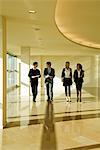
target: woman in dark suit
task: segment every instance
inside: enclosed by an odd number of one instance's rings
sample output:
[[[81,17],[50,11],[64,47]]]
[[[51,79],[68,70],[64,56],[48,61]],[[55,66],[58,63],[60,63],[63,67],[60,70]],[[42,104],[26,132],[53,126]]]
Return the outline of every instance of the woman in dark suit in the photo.
[[[61,77],[62,79],[63,85],[65,88],[65,93],[67,101],[70,101],[71,102],[70,98],[71,96],[71,92],[72,78],[72,69],[70,67],[70,62],[66,62],[65,64],[65,68],[63,68]]]
[[[74,81],[76,85],[77,95],[77,103],[79,100],[79,98],[81,103],[81,96],[82,92],[80,91],[82,91],[82,87],[84,75],[84,70],[82,69],[82,65],[81,64],[77,64],[77,68],[74,72]]]

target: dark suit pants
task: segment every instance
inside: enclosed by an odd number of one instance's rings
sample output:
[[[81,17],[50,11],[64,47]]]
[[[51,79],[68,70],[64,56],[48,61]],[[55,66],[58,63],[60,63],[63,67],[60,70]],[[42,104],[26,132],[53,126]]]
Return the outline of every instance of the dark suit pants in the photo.
[[[52,100],[53,98],[53,84],[51,83],[46,83],[46,88],[47,92],[48,100]]]
[[[36,84],[31,84],[32,92],[34,99],[36,98],[38,92],[37,87],[38,89],[38,85]]]

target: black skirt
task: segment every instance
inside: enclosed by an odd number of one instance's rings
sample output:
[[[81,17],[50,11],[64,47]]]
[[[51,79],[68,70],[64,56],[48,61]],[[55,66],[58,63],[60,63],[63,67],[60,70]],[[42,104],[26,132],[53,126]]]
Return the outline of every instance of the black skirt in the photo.
[[[81,90],[82,89],[82,85],[83,81],[81,78],[79,78],[75,81],[77,90]]]
[[[63,86],[68,86],[72,85],[72,79],[70,78],[64,78],[63,82]]]

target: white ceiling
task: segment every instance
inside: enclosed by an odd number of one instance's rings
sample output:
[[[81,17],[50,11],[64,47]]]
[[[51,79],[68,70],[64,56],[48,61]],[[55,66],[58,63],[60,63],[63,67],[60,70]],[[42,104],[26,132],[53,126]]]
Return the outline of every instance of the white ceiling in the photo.
[[[56,14],[55,17],[57,25],[59,29],[65,36],[73,41],[84,45],[93,47],[100,48],[100,0],[57,0],[56,10]]]
[[[8,45],[7,43],[8,51],[17,55],[21,55],[20,51],[23,46],[32,48],[31,49],[31,55],[96,55],[100,54],[100,50],[98,49],[90,48],[81,46],[70,41],[66,38],[63,35],[58,29],[55,22],[55,18],[56,16],[55,11],[57,7],[57,1],[55,0],[0,0],[0,15],[3,15],[7,17],[7,37]],[[87,32],[86,31],[88,30],[84,24],[80,29],[80,31],[83,31],[83,26],[85,27],[84,32],[86,32],[87,40],[87,42],[90,36],[91,38],[94,33],[98,36],[98,42],[99,40],[99,32],[95,32],[95,27],[92,31],[91,29],[92,34],[91,35]],[[70,25],[68,27],[73,30],[73,25],[75,30],[78,31],[77,24]],[[29,14],[28,11],[30,10],[34,10],[37,12],[34,14]],[[74,17],[71,15],[70,17],[70,13],[67,14],[69,18]],[[77,0],[70,0],[73,4]],[[60,16],[60,19],[64,17],[65,18],[66,17],[67,18],[66,14],[65,16]],[[77,34],[84,36],[83,32]],[[83,19],[79,18],[78,22],[81,22],[82,20]],[[86,0],[89,1],[91,4],[91,0]],[[77,14],[77,11],[73,12]],[[63,21],[59,23],[63,24]],[[94,38],[96,40],[97,38],[95,38],[96,36]],[[65,0],[68,1],[69,3],[69,0]],[[85,10],[83,13],[85,12],[86,14]],[[58,12],[57,10],[56,13]],[[89,24],[88,27],[89,29]]]

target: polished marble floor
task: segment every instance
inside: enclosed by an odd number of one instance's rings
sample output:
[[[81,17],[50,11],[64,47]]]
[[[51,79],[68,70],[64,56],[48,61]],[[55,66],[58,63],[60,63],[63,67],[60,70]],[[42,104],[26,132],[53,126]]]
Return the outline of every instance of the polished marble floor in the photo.
[[[22,95],[22,97],[19,93],[19,89],[18,89],[8,93],[7,110],[7,128],[4,128],[6,129],[0,131],[0,150],[89,150],[100,150],[100,102],[98,97],[90,94],[83,90],[83,94],[82,103],[78,103],[76,102],[75,93],[72,94],[72,102],[70,103],[66,102],[64,95],[60,95],[59,97],[55,97],[53,103],[49,102],[49,104],[46,100],[46,98],[43,94],[42,97],[38,96],[36,104],[32,102],[32,97],[30,96]]]

